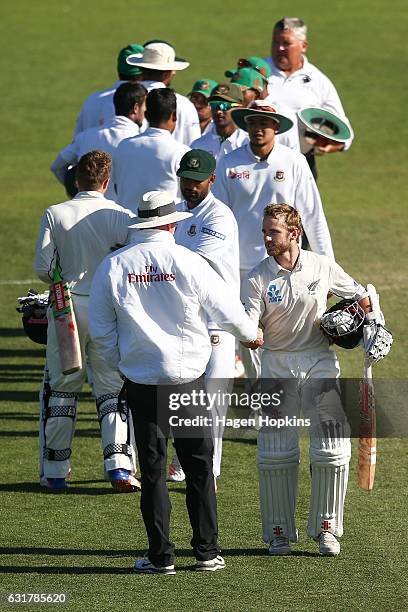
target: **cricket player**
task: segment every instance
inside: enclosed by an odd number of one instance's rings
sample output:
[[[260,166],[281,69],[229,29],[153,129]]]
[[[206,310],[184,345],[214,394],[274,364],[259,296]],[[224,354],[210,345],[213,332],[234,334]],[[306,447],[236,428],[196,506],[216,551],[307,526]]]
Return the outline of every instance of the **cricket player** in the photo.
[[[265,257],[265,250],[259,227],[265,205],[272,203],[282,203],[290,201],[302,216],[303,222],[312,250],[318,253],[333,256],[333,252],[330,234],[317,187],[304,156],[275,141],[276,134],[280,134],[290,129],[293,122],[265,101],[257,100],[250,107],[231,109],[232,118],[239,127],[248,132],[249,138],[248,143],[223,157],[217,164],[217,173],[213,191],[215,196],[230,207],[237,219],[239,230],[241,278],[243,277]],[[242,358],[248,378],[258,378],[260,363],[256,352],[250,353],[242,351]]]
[[[137,53],[126,58],[127,63],[131,66],[140,69],[142,73],[142,83],[149,92],[154,89],[163,88],[170,88],[172,80],[177,71],[184,70],[189,67],[189,63],[183,60],[176,58],[174,47],[163,41],[154,41],[145,43],[142,57]],[[172,134],[174,139],[181,144],[190,146],[192,142],[198,138],[201,133],[199,120],[197,112],[191,101],[186,97],[177,93],[177,123]]]
[[[343,514],[351,451],[348,425],[342,409],[337,379],[341,373],[335,352],[329,348],[329,341],[318,325],[325,310],[328,292],[350,300],[354,307],[348,311],[350,330],[354,329],[355,317],[362,313],[358,325],[363,324],[365,313],[371,312],[371,304],[365,288],[348,275],[332,258],[300,249],[299,244],[302,228],[299,212],[287,204],[268,205],[264,210],[262,229],[267,257],[250,272],[242,287],[242,300],[251,319],[259,323],[264,337],[261,370],[261,382],[265,390],[278,392],[281,400],[266,414],[277,419],[288,419],[283,426],[277,426],[270,421],[259,430],[257,455],[263,535],[271,555],[285,555],[291,552],[290,542],[296,542],[298,535],[295,519],[299,457],[298,430],[293,420],[298,418],[301,409],[305,418],[310,420],[310,458],[312,481],[307,534],[317,541],[321,555],[338,555],[340,551],[339,539],[343,533]]]
[[[212,115],[211,108],[209,104],[208,99],[213,89],[217,86],[217,82],[211,79],[200,79],[194,83],[191,90],[187,96],[193,104],[196,109],[199,118],[201,135],[203,135],[212,130],[213,126]]]
[[[229,286],[232,295],[239,297],[240,291],[238,225],[230,209],[212,195],[211,188],[215,180],[215,158],[205,150],[193,149],[183,156],[177,174],[180,179],[180,187],[184,200],[179,207],[180,210],[192,212],[192,216],[189,220],[178,225],[175,234],[175,242],[202,256]],[[209,393],[219,394],[220,400],[212,405],[214,450],[213,469],[215,479],[220,475],[221,467],[223,428],[221,418],[225,417],[228,406],[222,400],[223,394],[232,390],[235,368],[235,336],[221,328],[216,321],[208,321],[208,331],[212,347],[210,359],[206,367],[206,388]],[[185,479],[176,455],[169,467],[168,480],[179,481]]]
[[[120,143],[113,155],[113,167],[111,179],[115,186],[116,194],[115,200],[131,210],[136,211],[144,193],[153,189],[165,190],[171,194],[177,202],[181,199],[176,173],[182,157],[190,148],[171,137],[177,124],[177,97],[173,89],[165,88],[158,88],[150,90],[146,99],[146,117],[149,122],[149,128],[142,134],[125,140]]]
[[[113,96],[113,102],[116,114],[106,126],[101,128],[97,127],[87,129],[77,134],[73,142],[62,149],[51,166],[51,170],[60,182],[64,185],[64,180],[69,167],[77,164],[80,158],[86,153],[93,150],[105,151],[112,156],[121,141],[139,134],[144,120],[145,106],[145,101],[147,93],[146,89],[138,83],[124,82],[117,88]],[[113,184],[110,180],[105,196],[108,199],[114,200],[116,196]]]
[[[40,444],[41,464],[40,483],[56,493],[67,488],[66,479],[70,471],[71,447],[75,429],[78,397],[86,378],[86,363],[91,367],[102,441],[105,475],[117,491],[131,491],[140,489],[140,484],[135,477],[135,457],[131,442],[129,420],[126,407],[118,405],[118,396],[123,383],[117,371],[112,369],[97,352],[88,332],[88,306],[90,287],[95,270],[102,259],[114,248],[127,242],[132,213],[103,197],[108,185],[112,159],[106,152],[92,151],[80,158],[77,169],[78,194],[71,200],[48,208],[42,218],[36,247],[35,270],[41,280],[47,283],[53,282],[53,272],[56,266],[60,267],[62,279],[69,283],[78,330],[83,366],[78,372],[67,375],[62,374],[53,314],[48,311],[48,333],[46,355],[49,372],[49,389],[44,389],[41,400]]]
[[[113,102],[113,97],[116,90],[119,86],[125,82],[130,82],[134,83],[140,81],[141,77],[141,70],[138,68],[127,63],[126,58],[130,55],[134,56],[143,54],[143,46],[135,43],[125,46],[119,53],[117,59],[117,68],[118,80],[111,87],[91,94],[84,102],[77,119],[74,135],[74,138],[81,132],[94,127],[98,128],[105,127],[115,117],[115,110]]]
[[[169,193],[154,191],[144,194],[139,206],[130,245],[106,258],[97,270],[92,286],[90,305],[93,315],[90,325],[90,333],[100,355],[125,377],[124,392],[132,412],[142,478],[141,509],[150,547],[145,558],[136,560],[134,570],[139,573],[160,574],[174,574],[175,545],[169,539],[170,502],[166,484],[166,453],[170,424],[173,431],[176,449],[186,476],[186,502],[193,534],[191,542],[197,562],[195,568],[199,571],[215,571],[226,567],[217,542],[218,531],[216,503],[212,465],[213,443],[206,423],[198,423],[188,437],[178,435],[178,419],[190,413],[185,402],[172,411],[169,400],[203,389],[203,375],[211,353],[211,345],[208,333],[207,316],[244,341],[257,338],[257,325],[248,318],[237,296],[232,295],[228,286],[202,257],[174,243],[175,222],[183,222],[192,216],[190,212],[177,212],[176,206]],[[196,417],[209,414],[201,403]],[[167,393],[167,405],[159,400]]]

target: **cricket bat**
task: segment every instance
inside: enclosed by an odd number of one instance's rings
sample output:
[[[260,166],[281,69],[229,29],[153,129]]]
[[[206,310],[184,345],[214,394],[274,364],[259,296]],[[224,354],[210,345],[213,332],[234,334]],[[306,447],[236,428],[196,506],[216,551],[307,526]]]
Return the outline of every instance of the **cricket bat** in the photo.
[[[376,448],[377,444],[376,435],[376,415],[374,389],[371,363],[365,355],[364,364],[363,377],[360,388],[360,409],[359,432],[358,475],[358,484],[364,490],[369,491],[373,489],[374,483],[376,464]],[[372,312],[374,316],[374,321],[378,321],[382,318],[379,303],[379,297],[373,285],[367,285],[367,291],[370,299]],[[364,335],[364,343],[366,347],[371,336],[375,331],[374,325],[364,325],[363,331]]]
[[[364,363],[363,379],[360,384],[360,408],[359,431],[358,462],[358,484],[364,490],[368,491],[373,490],[376,465],[376,419],[374,390],[372,374],[372,368],[365,356]],[[371,334],[370,325],[364,325],[364,336]]]
[[[77,371],[82,368],[82,362],[78,331],[69,288],[66,282],[62,279],[59,266],[55,267],[53,281],[50,288],[51,294],[51,303],[61,364],[61,368],[64,375],[68,375]]]

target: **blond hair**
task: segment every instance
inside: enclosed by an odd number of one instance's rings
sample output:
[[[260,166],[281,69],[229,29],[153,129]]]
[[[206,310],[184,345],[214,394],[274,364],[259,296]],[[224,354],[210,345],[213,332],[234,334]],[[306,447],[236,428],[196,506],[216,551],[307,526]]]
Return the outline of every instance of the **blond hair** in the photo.
[[[286,225],[289,231],[296,229],[300,230],[301,234],[303,232],[303,228],[300,216],[297,210],[293,207],[287,204],[269,204],[264,209],[264,217],[271,217],[275,219],[279,219],[282,218]]]

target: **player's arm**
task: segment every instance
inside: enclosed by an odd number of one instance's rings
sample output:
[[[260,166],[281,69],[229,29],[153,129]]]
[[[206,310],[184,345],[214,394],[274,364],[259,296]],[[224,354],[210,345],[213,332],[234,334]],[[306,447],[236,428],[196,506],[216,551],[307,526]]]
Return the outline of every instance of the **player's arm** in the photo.
[[[53,272],[56,264],[57,254],[57,249],[54,241],[53,230],[53,220],[52,213],[47,209],[43,215],[41,220],[39,232],[36,245],[34,268],[36,273],[41,280],[48,284],[53,281]]]
[[[260,277],[261,276],[250,273],[247,277],[243,279],[241,290],[241,300],[248,316],[255,322],[258,328],[257,339],[261,339],[263,344],[263,334],[261,320],[264,312],[265,306],[262,294],[262,285]],[[254,349],[258,347],[252,343],[243,343],[247,348]]]
[[[79,160],[79,147],[77,139],[63,149],[61,151],[53,162],[50,168],[52,172],[61,183],[64,184],[64,180],[66,173],[71,165],[77,164]]]
[[[91,288],[89,304],[89,311],[91,315],[89,318],[89,331],[91,339],[95,344],[97,350],[112,367],[117,370],[120,359],[120,355],[118,341],[117,320],[110,283],[109,284],[110,273],[109,258],[105,258],[99,266],[94,276]]]
[[[220,276],[210,267],[208,263],[201,258],[196,262],[200,269],[200,281],[196,287],[200,302],[210,319],[216,321],[222,329],[231,333],[241,341],[248,342],[257,342],[257,324],[248,317],[243,306],[238,297],[232,294],[230,289]]]

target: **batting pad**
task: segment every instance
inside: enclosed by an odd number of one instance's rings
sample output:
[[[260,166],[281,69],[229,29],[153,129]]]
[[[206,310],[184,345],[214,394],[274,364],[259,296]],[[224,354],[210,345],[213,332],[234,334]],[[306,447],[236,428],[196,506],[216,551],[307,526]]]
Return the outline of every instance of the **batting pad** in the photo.
[[[41,451],[43,459],[41,476],[48,478],[65,478],[68,474],[70,470],[70,459],[72,442],[75,430],[77,409],[77,395],[74,393],[55,391],[51,391],[48,400],[42,403],[40,434]]]
[[[285,537],[294,542],[297,542],[297,531],[295,521],[299,459],[299,451],[298,440],[296,432],[288,430],[272,431],[263,428],[258,435],[257,462],[259,477],[260,505],[262,522],[263,540],[268,544],[275,538],[279,536]]]
[[[351,454],[351,444],[348,438],[323,439],[312,438],[309,452],[311,464],[312,478],[310,507],[307,534],[315,538],[323,531],[329,531],[339,538],[343,535],[343,512],[348,480],[349,466]]]
[[[130,434],[130,416],[129,411],[125,405],[118,406],[118,394],[113,393],[100,396],[96,401],[101,433],[101,441],[104,458],[104,469],[105,473],[111,470],[120,468],[130,470],[133,475],[136,473],[136,467],[134,447],[131,443]]]

